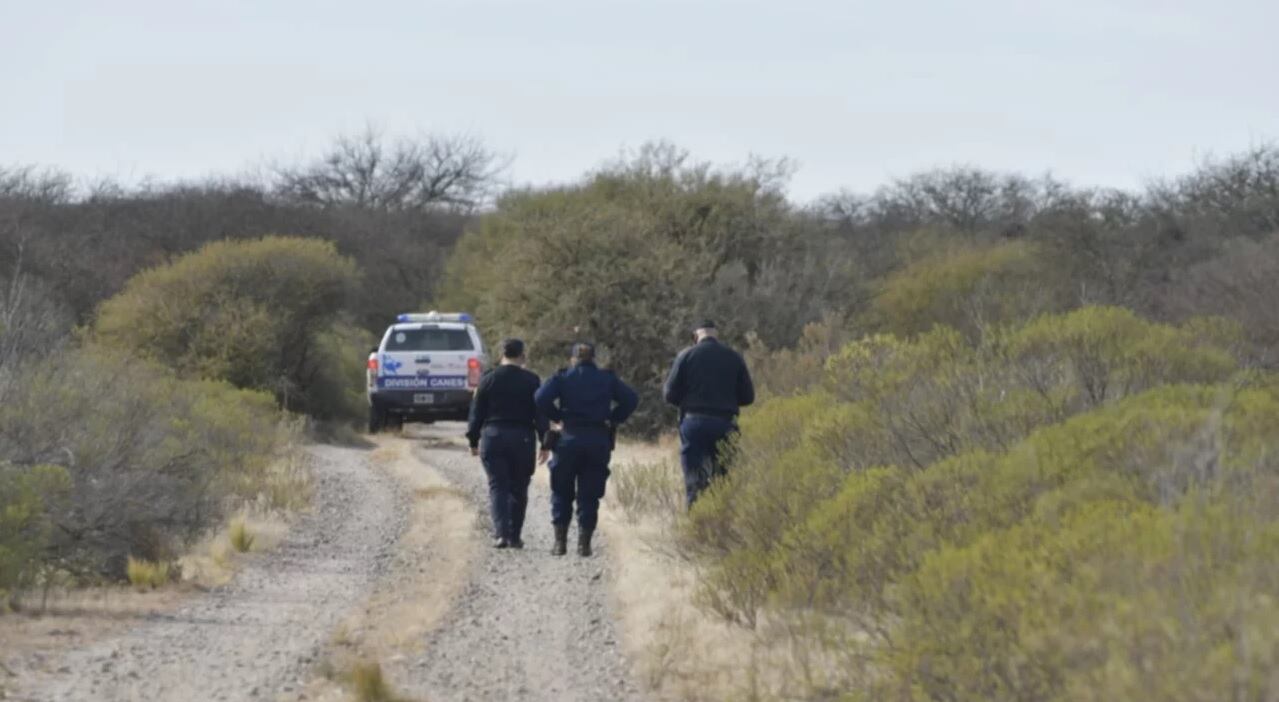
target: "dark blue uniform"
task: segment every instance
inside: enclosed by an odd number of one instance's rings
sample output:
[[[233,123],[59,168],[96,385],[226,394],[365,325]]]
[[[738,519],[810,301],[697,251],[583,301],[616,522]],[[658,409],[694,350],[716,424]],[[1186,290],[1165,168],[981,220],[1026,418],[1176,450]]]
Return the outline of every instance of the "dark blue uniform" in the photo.
[[[513,545],[520,545],[528,500],[528,490],[535,465],[537,444],[547,432],[547,419],[537,408],[533,398],[540,385],[540,377],[516,365],[502,365],[485,375],[479,383],[471,406],[467,435],[472,448],[479,448],[481,459],[488,478],[491,514],[496,539],[506,539]]]
[[[573,504],[576,499],[579,528],[592,532],[597,522],[599,501],[604,496],[612,447],[611,428],[625,422],[638,406],[638,394],[610,371],[600,369],[592,361],[582,361],[570,368],[562,370],[550,378],[536,393],[536,405],[550,420],[564,423],[562,435],[554,449],[554,456],[550,464],[553,524],[564,528],[571,521]]]
[[[681,460],[686,488],[686,500],[690,507],[713,478],[723,474],[724,468],[719,458],[722,442],[736,431],[736,419],[740,407],[751,405],[755,397],[754,386],[744,359],[735,351],[711,336],[680,353],[674,362],[664,388],[665,401],[680,408]]]

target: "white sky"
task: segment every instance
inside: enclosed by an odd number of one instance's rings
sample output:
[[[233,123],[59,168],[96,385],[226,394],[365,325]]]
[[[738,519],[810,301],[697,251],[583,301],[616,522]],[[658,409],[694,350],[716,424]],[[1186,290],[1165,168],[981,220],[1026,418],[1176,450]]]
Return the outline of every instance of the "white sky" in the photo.
[[[793,157],[801,165],[790,190],[800,200],[845,187],[867,191],[893,177],[958,162],[1036,174],[1048,171],[1079,184],[1135,186],[1152,177],[1183,172],[1205,155],[1222,155],[1279,137],[1279,3],[1274,0],[904,0],[893,1],[743,0],[344,1],[312,0],[0,0],[0,163],[54,164],[87,177],[170,178],[234,172],[272,158],[290,159],[319,151],[334,134],[374,123],[389,132],[466,132],[515,157],[511,175],[520,184],[571,180],[626,148],[657,137],[672,140],[702,159],[740,163],[750,154]]]

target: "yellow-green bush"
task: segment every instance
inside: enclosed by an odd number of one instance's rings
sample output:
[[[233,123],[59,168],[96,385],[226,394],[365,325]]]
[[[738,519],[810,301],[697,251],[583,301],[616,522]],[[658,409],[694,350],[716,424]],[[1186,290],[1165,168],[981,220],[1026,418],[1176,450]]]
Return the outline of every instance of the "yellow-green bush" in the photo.
[[[1238,329],[1209,319],[1177,327],[1150,323],[1120,309],[1088,308],[969,339],[940,327],[907,341],[883,335],[850,344],[829,359],[821,388],[767,401],[744,416],[729,476],[716,484],[680,527],[681,548],[704,565],[702,599],[714,612],[752,626],[764,614],[808,622],[795,630],[820,632],[809,645],[833,647],[873,672],[848,685],[849,699],[1131,699],[1147,688],[1168,699],[1207,700],[1233,689],[1270,696],[1278,689],[1267,672],[1279,650],[1279,635],[1268,634],[1279,611],[1268,599],[1279,570],[1271,566],[1279,535],[1279,383],[1265,374],[1239,373],[1230,347]],[[1235,593],[1259,612],[1258,622],[1247,622],[1225,592]],[[1176,667],[1175,684],[1155,679],[1160,666]],[[1199,621],[1213,630],[1195,634]]]
[[[869,322],[878,329],[895,334],[910,335],[927,331],[937,325],[952,326],[972,338],[1003,325],[1024,320],[1041,313],[1062,309],[1064,297],[1061,275],[1035,244],[1015,241],[984,247],[953,247],[926,256],[884,279],[867,315]]]
[[[1009,357],[1015,361],[1027,385],[1046,394],[1049,389],[1068,385],[1074,391],[1068,402],[1085,408],[1094,407],[1110,400],[1139,392],[1159,384],[1172,382],[1205,383],[1222,380],[1237,369],[1237,360],[1228,352],[1237,342],[1237,327],[1223,321],[1195,320],[1182,328],[1145,321],[1129,310],[1112,307],[1088,307],[1063,315],[1042,317],[1011,333],[1006,340]]]
[[[903,583],[902,619],[893,652],[883,657],[894,673],[878,693],[906,699],[1003,700],[1075,700],[1152,699],[1167,700],[1270,699],[1279,693],[1273,671],[1279,662],[1279,608],[1273,595],[1279,582],[1279,524],[1241,522],[1225,505],[1188,504],[1171,511],[1134,503],[1096,501],[1054,524],[1030,524],[987,535],[969,547],[940,549]]]
[[[362,377],[355,379],[369,344],[349,328],[337,325],[340,309],[359,278],[354,262],[338,254],[332,243],[315,239],[268,237],[259,240],[215,242],[169,264],[142,272],[131,279],[121,293],[101,305],[93,331],[95,341],[174,368],[190,377],[227,381],[238,387],[271,392],[284,407],[324,417],[356,415],[361,407],[348,398],[361,387]]]
[[[763,605],[774,587],[774,574],[768,566],[769,556],[779,543],[788,525],[800,518],[813,502],[837,490],[843,473],[834,465],[821,461],[806,437],[807,426],[833,406],[833,398],[821,393],[773,400],[745,419],[742,430],[753,438],[750,448],[742,447],[735,462],[736,479],[719,481],[699,499],[683,527],[681,545],[694,557],[714,557],[721,566],[709,578],[705,596],[712,607],[726,617],[753,624],[758,608]]]

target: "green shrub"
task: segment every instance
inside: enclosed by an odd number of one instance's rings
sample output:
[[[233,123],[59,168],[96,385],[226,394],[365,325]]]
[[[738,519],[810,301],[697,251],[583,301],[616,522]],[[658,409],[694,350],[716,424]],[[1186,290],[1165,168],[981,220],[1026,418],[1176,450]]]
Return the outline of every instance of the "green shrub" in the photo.
[[[1269,699],[1279,692],[1272,670],[1279,661],[1279,645],[1274,634],[1279,612],[1272,593],[1279,582],[1279,524],[1241,521],[1224,505],[1188,505],[1170,511],[1143,504],[1097,501],[1054,524],[1031,524],[987,535],[970,546],[936,551],[905,583],[902,593],[903,618],[894,653],[886,657],[894,671],[892,687],[910,699],[988,700],[1103,699],[1215,700],[1224,698]]]
[[[222,519],[230,498],[253,499],[269,478],[281,436],[278,427],[281,418],[273,400],[265,393],[237,389],[224,382],[181,380],[164,367],[108,349],[92,348],[51,356],[23,367],[17,384],[0,407],[0,461],[9,461],[19,468],[43,464],[59,466],[68,476],[67,509],[46,510],[46,517],[53,526],[41,563],[78,574],[124,578],[127,555],[153,561],[167,560],[180,545]]]
[[[1062,309],[1065,304],[1064,282],[1036,245],[1021,240],[982,247],[953,247],[933,252],[885,278],[867,314],[868,322],[882,331],[903,335],[922,333],[938,325],[951,326],[972,339],[1007,324],[1026,320],[1039,314]]]
[[[30,585],[50,543],[52,536],[52,522],[50,515],[61,503],[69,489],[69,479],[66,471],[60,467],[43,465],[28,467],[22,467],[0,460],[0,608],[7,604],[10,596],[17,590]]]
[[[1096,407],[1110,400],[1137,393],[1160,384],[1173,382],[1208,383],[1222,381],[1237,369],[1238,363],[1228,350],[1237,343],[1237,327],[1221,321],[1196,320],[1181,328],[1145,321],[1127,309],[1108,307],[1088,307],[1065,315],[1041,317],[1009,335],[1007,342],[1009,356],[1015,360],[1028,386],[1045,394],[1052,388],[1068,385],[1073,391],[1065,400],[1075,409]]]
[[[564,363],[570,341],[583,338],[595,341],[605,362],[640,391],[642,402],[631,427],[650,433],[674,421],[674,412],[664,406],[659,392],[676,351],[691,341],[690,323],[698,315],[715,317],[729,342],[743,347],[749,332],[770,348],[786,346],[798,339],[806,322],[814,322],[847,275],[822,250],[829,242],[800,231],[774,177],[748,170],[716,171],[705,165],[684,164],[682,156],[661,146],[647,148],[634,159],[608,166],[580,184],[560,189],[511,193],[461,239],[450,259],[436,307],[473,311],[491,339],[514,334],[528,341],[534,360],[545,373]]]
[[[132,278],[122,292],[100,306],[92,337],[103,344],[174,368],[191,377],[227,381],[238,387],[271,392],[284,407],[322,417],[353,413],[348,394],[360,388],[347,364],[361,370],[369,344],[348,328],[336,326],[339,311],[359,278],[354,263],[338,254],[331,243],[313,239],[269,237],[258,240],[214,242],[165,266],[150,269]]]
[[[1238,327],[1215,320],[1195,320],[1179,328],[1145,321],[1121,309],[1087,308],[969,339],[952,330],[937,327],[910,340],[878,335],[846,346],[827,360],[823,384],[804,393],[768,399],[745,414],[728,477],[715,484],[679,528],[680,549],[701,564],[701,603],[727,619],[754,627],[762,618],[794,623],[790,631],[874,673],[852,677],[848,699],[1132,699],[1154,689],[1159,699],[1210,700],[1237,689],[1247,698],[1270,696],[1279,638],[1273,635],[1274,552],[1279,539],[1279,379],[1260,373],[1239,373],[1232,346]]]

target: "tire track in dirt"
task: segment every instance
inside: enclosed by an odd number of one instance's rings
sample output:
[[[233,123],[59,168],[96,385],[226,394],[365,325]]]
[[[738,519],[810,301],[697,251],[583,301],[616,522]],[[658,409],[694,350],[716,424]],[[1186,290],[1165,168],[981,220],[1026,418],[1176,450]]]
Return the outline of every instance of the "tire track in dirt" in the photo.
[[[413,698],[436,702],[506,700],[525,702],[559,702],[644,699],[621,652],[608,593],[608,541],[601,542],[594,557],[553,557],[546,467],[540,465],[531,490],[524,551],[487,549],[476,557],[472,576],[439,628],[428,638],[424,655],[413,663],[413,670],[401,678],[401,691]],[[447,439],[460,433],[460,428],[445,426],[422,430],[414,454],[467,496],[474,512],[473,528],[480,532],[479,543],[488,544],[487,481],[478,459],[470,456],[460,441]]]

